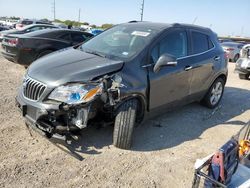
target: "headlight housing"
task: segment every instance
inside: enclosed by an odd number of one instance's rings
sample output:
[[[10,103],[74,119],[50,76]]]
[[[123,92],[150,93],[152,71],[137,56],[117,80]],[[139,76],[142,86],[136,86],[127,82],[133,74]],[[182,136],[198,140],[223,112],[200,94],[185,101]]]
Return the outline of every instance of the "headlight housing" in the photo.
[[[52,91],[48,98],[54,100],[62,102],[69,104],[77,104],[86,103],[93,100],[96,96],[101,94],[103,89],[103,84],[96,85],[82,84],[76,83],[78,84],[75,83],[71,84],[70,84],[58,87]]]

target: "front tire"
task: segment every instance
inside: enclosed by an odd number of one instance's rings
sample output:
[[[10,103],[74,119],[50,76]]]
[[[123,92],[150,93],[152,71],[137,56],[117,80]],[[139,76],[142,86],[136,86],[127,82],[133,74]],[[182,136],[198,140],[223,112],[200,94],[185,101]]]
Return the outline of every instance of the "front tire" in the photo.
[[[132,141],[132,137],[134,128],[135,127],[136,119],[137,112],[138,102],[136,99],[132,99],[125,102],[119,107],[118,113],[115,119],[115,122],[113,134],[113,145],[116,147],[123,149],[130,149]]]
[[[221,78],[217,78],[214,82],[210,88],[202,101],[203,104],[207,107],[212,109],[216,107],[219,103],[223,95],[224,91],[225,81]]]

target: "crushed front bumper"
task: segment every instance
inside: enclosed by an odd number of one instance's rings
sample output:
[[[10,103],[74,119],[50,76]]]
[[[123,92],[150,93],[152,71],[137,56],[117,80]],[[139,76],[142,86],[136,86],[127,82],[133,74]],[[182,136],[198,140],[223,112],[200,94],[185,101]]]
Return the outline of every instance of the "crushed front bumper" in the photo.
[[[38,120],[42,118],[41,117],[48,115],[49,112],[53,110],[59,110],[59,105],[48,105],[38,102],[33,101],[25,98],[22,93],[21,88],[16,98],[16,105],[24,118],[25,118],[26,124],[27,124],[33,128],[38,129],[40,133],[41,132],[50,132],[50,130],[42,125],[39,124]]]

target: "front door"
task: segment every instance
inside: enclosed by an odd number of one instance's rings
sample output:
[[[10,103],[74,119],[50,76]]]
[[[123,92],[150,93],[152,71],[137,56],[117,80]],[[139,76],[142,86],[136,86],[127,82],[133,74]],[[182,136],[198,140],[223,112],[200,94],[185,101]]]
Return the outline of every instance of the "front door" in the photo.
[[[151,110],[161,106],[184,100],[187,97],[190,86],[190,82],[192,77],[192,71],[189,71],[190,60],[189,58],[185,58],[188,54],[188,47],[187,32],[183,29],[175,29],[166,33],[166,35],[154,46],[150,52],[150,58],[151,63],[156,63],[156,62],[162,54],[167,53],[176,57],[177,59],[177,66],[171,67],[162,67],[158,73],[153,72],[153,67],[149,69],[150,88],[149,95],[150,101],[149,107]]]

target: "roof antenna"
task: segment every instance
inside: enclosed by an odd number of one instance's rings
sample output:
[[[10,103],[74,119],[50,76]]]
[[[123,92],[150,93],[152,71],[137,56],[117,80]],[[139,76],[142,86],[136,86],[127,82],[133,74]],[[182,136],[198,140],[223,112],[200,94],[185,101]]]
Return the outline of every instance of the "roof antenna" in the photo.
[[[193,24],[195,24],[196,20],[197,22],[198,17],[196,16],[192,23]]]

